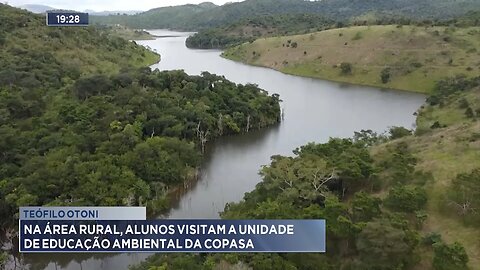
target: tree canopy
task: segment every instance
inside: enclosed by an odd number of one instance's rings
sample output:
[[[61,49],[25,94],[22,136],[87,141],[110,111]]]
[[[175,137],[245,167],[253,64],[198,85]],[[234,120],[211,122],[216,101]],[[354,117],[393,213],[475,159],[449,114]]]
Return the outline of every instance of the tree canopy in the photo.
[[[238,85],[216,75],[205,72],[199,76],[190,76],[182,71],[160,71],[141,66],[146,64],[149,56],[155,55],[144,48],[96,28],[46,28],[42,17],[0,4],[0,34],[7,37],[0,49],[0,57],[3,66],[0,72],[0,181],[0,219],[3,224],[13,224],[19,206],[36,205],[147,205],[149,210],[166,207],[164,201],[167,188],[195,179],[206,143],[222,135],[243,133],[278,123],[280,119],[279,96],[269,94],[252,84]]]

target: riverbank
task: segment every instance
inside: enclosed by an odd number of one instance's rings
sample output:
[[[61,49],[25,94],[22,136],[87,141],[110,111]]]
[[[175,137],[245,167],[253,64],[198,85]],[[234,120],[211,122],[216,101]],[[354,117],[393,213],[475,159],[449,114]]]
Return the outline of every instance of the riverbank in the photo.
[[[228,49],[222,54],[224,58],[253,65],[271,68],[287,74],[316,78],[340,82],[430,94],[437,80],[461,74],[471,77],[478,73],[480,60],[478,49],[480,45],[480,41],[477,37],[480,32],[480,27],[457,28],[453,27],[424,27],[410,26],[380,25],[378,26],[362,26],[334,29],[302,35],[276,37],[259,39],[251,43],[247,43]]]
[[[148,32],[144,30],[138,29],[134,29],[123,26],[117,25],[113,26],[108,26],[110,29],[113,35],[120,37],[127,40],[153,40],[157,38],[155,35],[152,35]]]
[[[261,173],[263,180],[239,202],[228,204],[221,216],[226,219],[297,219],[326,218],[329,223],[327,234],[330,252],[323,254],[296,255],[272,254],[243,254],[232,257],[208,254],[203,256],[191,255],[166,256],[157,254],[131,269],[146,270],[158,265],[173,270],[180,265],[210,265],[223,268],[258,269],[286,268],[299,269],[337,269],[348,267],[366,269],[389,268],[428,269],[479,269],[480,261],[478,240],[480,215],[475,211],[480,203],[478,186],[480,159],[479,151],[480,111],[474,109],[480,101],[480,78],[469,80],[447,79],[440,82],[427,102],[418,112],[417,122],[418,126],[414,134],[403,128],[391,128],[387,136],[378,136],[370,131],[356,133],[353,140],[333,138],[327,143],[310,143],[297,149],[294,157],[278,155],[272,157],[271,165],[262,167]],[[342,179],[339,186],[333,185],[315,190],[311,186],[311,181],[316,181],[316,175],[311,176],[312,168],[324,175],[337,171],[336,180]],[[294,184],[286,187],[284,181],[287,177]],[[269,261],[267,266],[258,267],[258,262]],[[293,175],[290,168],[295,168],[298,173]]]

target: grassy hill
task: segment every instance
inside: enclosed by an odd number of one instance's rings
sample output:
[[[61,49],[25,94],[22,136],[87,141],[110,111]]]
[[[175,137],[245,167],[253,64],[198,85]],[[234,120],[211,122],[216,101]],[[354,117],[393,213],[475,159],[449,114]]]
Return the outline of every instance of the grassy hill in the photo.
[[[100,27],[105,29],[111,33],[112,35],[120,37],[126,40],[152,40],[156,37],[152,35],[146,31],[137,29],[132,29],[124,26],[118,25],[108,25],[110,26],[106,26]]]
[[[428,93],[433,89],[435,82],[443,78],[460,74],[471,76],[478,74],[480,67],[480,27],[459,28],[455,27],[427,27],[386,25],[388,26],[360,26],[328,30],[310,34],[259,39],[252,43],[245,44],[226,50],[222,56],[230,59],[250,64],[268,67],[290,74],[319,78],[343,82],[389,88]],[[382,81],[382,72],[384,77]]]
[[[261,16],[283,14],[314,14],[324,16],[336,20],[346,20],[374,12],[388,16],[400,16],[415,19],[438,19],[443,20],[452,18],[480,8],[480,3],[476,0],[394,0],[386,1],[382,0],[362,1],[340,0],[307,1],[301,0],[247,0],[240,2],[230,3],[220,6],[216,6],[211,3],[205,3],[198,5],[188,5],[158,8],[132,16],[92,16],[92,22],[114,24],[122,24],[134,28],[170,28],[180,30],[197,30],[228,25],[239,20]]]
[[[443,80],[438,84],[454,90],[442,97],[440,102],[433,102],[433,98],[418,112],[416,136],[408,136],[398,140],[406,143],[411,151],[417,159],[416,170],[432,173],[434,180],[426,182],[426,187],[428,198],[426,209],[428,216],[423,228],[425,234],[433,232],[441,233],[443,238],[450,243],[457,241],[464,245],[469,256],[471,269],[480,269],[480,245],[478,241],[480,234],[480,230],[477,213],[468,213],[464,215],[453,205],[449,195],[454,186],[453,182],[458,174],[468,173],[480,167],[480,105],[480,78],[479,77],[469,82],[463,78]],[[388,143],[372,148],[372,154],[378,159],[385,155],[392,143]],[[471,207],[479,207],[477,201]],[[472,110],[472,114],[466,112]],[[479,188],[477,183],[475,188]]]
[[[292,15],[278,15],[262,16],[248,19],[244,19],[227,26],[202,30],[187,38],[186,42],[186,46],[190,48],[199,48],[203,49],[220,48],[224,48],[241,44],[247,42],[252,42],[256,39],[262,37],[267,37],[284,35],[301,34],[323,30],[334,26],[335,22],[322,16],[311,14],[296,14]]]

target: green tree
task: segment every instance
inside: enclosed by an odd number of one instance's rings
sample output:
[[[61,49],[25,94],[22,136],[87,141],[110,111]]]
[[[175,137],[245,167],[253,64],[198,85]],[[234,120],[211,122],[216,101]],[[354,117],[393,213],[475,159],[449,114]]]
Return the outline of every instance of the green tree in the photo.
[[[357,192],[354,196],[352,203],[352,211],[355,222],[366,222],[371,220],[381,215],[380,204],[381,206],[381,199],[370,195],[364,192]]]
[[[75,82],[74,88],[74,92],[77,97],[82,100],[87,98],[90,96],[98,94],[102,94],[106,93],[111,89],[113,85],[109,78],[104,75],[93,75],[93,76],[85,78],[80,79]]]
[[[456,242],[451,245],[448,245],[442,242],[433,244],[434,252],[433,265],[434,269],[439,270],[464,270],[468,269],[467,264],[469,260],[468,256],[464,248],[460,243]]]
[[[168,138],[154,137],[148,139],[144,142],[137,145],[133,151],[124,156],[131,169],[142,179],[148,182],[161,182],[169,184],[181,183],[187,179],[189,170],[198,166],[199,156],[195,149],[193,144],[182,141],[175,138]]]
[[[470,218],[478,218],[479,215],[477,210],[480,206],[480,169],[476,169],[469,173],[459,174],[451,183],[447,191],[448,204],[453,207],[458,214],[463,217]]]
[[[410,265],[416,260],[413,254],[416,246],[416,243],[409,242],[406,232],[393,226],[389,221],[382,219],[369,222],[359,235],[357,239],[357,248],[359,253],[357,269],[393,269],[391,270],[407,268],[406,266]]]
[[[385,204],[390,208],[398,211],[402,211],[412,213],[419,210],[423,208],[427,201],[427,197],[426,192],[423,188],[412,186],[397,185],[391,188],[387,197],[385,200]]]
[[[362,130],[359,132],[355,131],[354,134],[353,138],[354,142],[362,144],[367,147],[372,146],[383,141],[385,138],[381,135],[379,135],[375,132],[371,130]]]
[[[403,127],[399,127],[395,126],[394,127],[390,127],[389,131],[390,135],[390,139],[393,140],[401,138],[407,136],[412,135],[412,131],[407,129]]]

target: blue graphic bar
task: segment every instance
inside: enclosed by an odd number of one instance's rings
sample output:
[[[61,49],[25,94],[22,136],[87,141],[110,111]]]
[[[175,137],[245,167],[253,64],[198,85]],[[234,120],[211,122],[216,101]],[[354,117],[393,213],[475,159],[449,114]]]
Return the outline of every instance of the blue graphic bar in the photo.
[[[146,220],[146,207],[20,207],[19,212],[20,220],[93,220],[95,221],[100,220]]]
[[[87,13],[71,12],[62,12],[58,11],[60,12],[47,12],[46,15],[46,24],[49,26],[88,26],[89,24],[89,14]]]
[[[102,221],[20,220],[19,248],[21,252],[37,253],[52,252],[204,252],[212,253],[225,252],[326,252],[325,233],[325,220],[147,220],[140,220],[122,221],[116,220]]]

